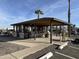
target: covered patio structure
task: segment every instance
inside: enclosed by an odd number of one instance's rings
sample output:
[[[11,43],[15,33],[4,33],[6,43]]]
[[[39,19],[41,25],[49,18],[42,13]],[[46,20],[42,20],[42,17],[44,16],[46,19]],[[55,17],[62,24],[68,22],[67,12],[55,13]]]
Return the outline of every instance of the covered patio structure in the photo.
[[[62,26],[68,26],[68,23],[63,21],[64,20],[62,20],[55,18],[47,17],[43,17],[45,18],[35,19],[31,20],[18,23],[12,24],[11,25],[13,26],[14,32],[13,36],[15,37],[26,38],[28,35],[29,38],[33,38],[33,36],[35,41],[37,36],[38,38],[37,33],[37,31],[39,36],[39,34],[42,35],[44,37],[48,37],[49,34],[50,42],[51,44],[52,42],[52,34],[53,30],[52,32],[53,26],[56,26],[56,29],[58,25],[59,26],[61,33],[62,31]],[[48,33],[48,31],[49,31],[49,32]],[[47,33],[46,34],[46,32],[47,32]],[[41,33],[43,34],[40,34]]]

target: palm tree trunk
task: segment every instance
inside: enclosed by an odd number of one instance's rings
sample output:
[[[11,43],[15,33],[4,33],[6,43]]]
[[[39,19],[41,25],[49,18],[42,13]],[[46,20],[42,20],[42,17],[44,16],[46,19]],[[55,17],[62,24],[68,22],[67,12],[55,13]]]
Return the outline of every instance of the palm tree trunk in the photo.
[[[39,19],[39,15],[41,14],[38,14],[38,21]]]

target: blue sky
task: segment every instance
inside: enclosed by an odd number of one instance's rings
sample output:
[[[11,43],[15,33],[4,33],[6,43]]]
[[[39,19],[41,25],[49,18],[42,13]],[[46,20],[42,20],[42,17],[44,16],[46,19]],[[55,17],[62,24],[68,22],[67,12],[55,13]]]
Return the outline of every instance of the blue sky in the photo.
[[[41,9],[43,11],[44,15],[39,16],[42,17],[53,17],[64,20],[65,21],[67,21],[67,15],[68,5],[68,1],[66,0],[0,0],[0,28],[8,28],[6,27],[10,28],[11,27],[10,24],[11,24],[23,21],[28,20],[35,18],[37,18],[36,14],[34,14],[34,11],[37,9]],[[79,0],[71,0],[71,23],[76,24],[79,28],[79,8],[78,3],[79,5]]]

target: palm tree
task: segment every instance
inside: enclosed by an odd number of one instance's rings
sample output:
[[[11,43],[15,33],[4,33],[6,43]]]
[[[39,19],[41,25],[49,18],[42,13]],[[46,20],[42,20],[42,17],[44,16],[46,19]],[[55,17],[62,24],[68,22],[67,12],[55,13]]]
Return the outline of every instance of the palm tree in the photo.
[[[68,25],[69,23],[68,28],[68,35],[70,38],[71,33],[71,29],[70,22],[70,0],[68,0]]]
[[[40,14],[43,15],[43,13],[40,9],[36,9],[38,10],[35,10],[35,14],[37,14],[38,18],[37,16],[38,21],[39,19]],[[36,40],[36,23],[35,25],[35,29],[34,40]]]
[[[38,10],[35,10],[35,14],[37,14],[39,20],[39,16],[44,14],[43,13],[40,9],[36,9]]]

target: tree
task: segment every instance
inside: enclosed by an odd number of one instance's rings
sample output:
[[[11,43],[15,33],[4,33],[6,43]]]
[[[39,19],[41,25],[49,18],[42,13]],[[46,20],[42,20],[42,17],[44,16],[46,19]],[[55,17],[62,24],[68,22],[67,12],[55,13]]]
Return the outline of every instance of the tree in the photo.
[[[38,10],[35,10],[35,14],[37,14],[39,20],[39,16],[44,14],[43,13],[40,9],[36,9]]]
[[[40,9],[36,9],[38,10],[35,10],[35,15],[36,13],[38,17],[38,21],[39,19],[40,14],[43,15],[43,13]],[[35,29],[34,40],[36,40],[36,23],[35,25]]]

